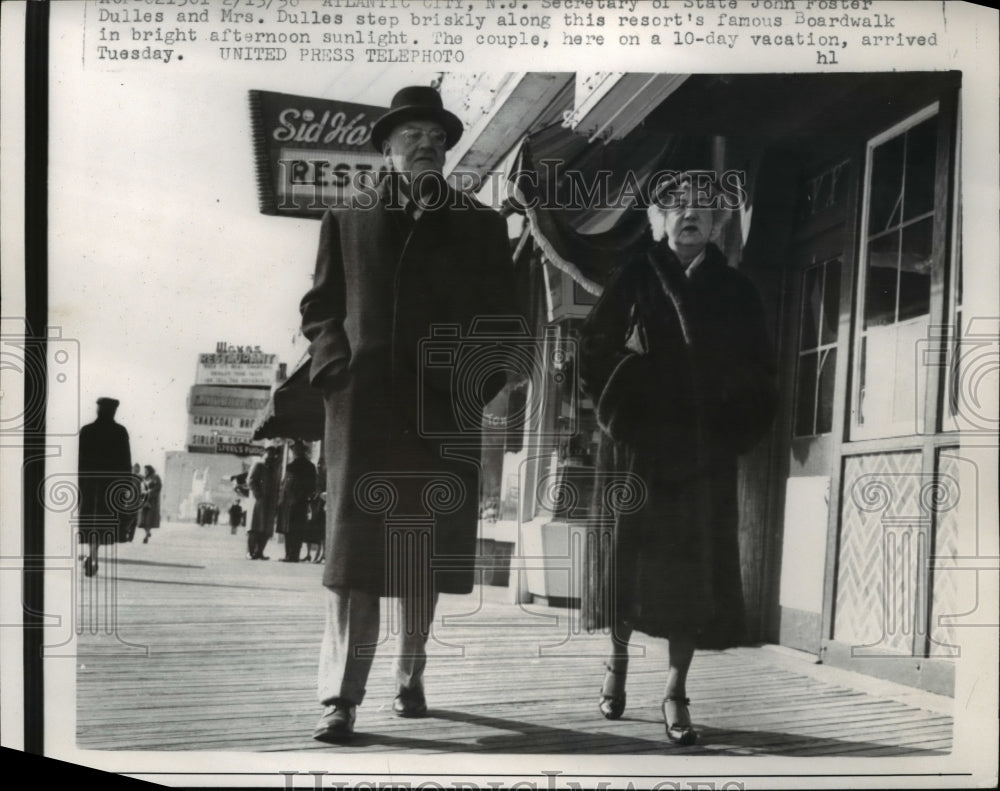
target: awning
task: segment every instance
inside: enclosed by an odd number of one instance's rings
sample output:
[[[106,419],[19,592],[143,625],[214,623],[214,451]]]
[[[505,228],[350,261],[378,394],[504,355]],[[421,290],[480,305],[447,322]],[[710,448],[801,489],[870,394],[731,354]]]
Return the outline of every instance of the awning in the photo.
[[[325,419],[324,403],[319,389],[310,385],[308,378],[310,359],[307,355],[297,366],[285,382],[275,388],[267,406],[257,420],[254,429],[253,439],[299,439],[305,441],[316,441],[322,439]]]
[[[607,272],[645,244],[648,231],[645,196],[654,177],[665,170],[706,169],[712,164],[706,140],[639,128],[623,141],[587,143],[587,139],[557,124],[528,136],[522,141],[508,187],[508,197],[515,210],[525,213],[533,239],[550,263],[569,275],[591,294],[600,294]]]

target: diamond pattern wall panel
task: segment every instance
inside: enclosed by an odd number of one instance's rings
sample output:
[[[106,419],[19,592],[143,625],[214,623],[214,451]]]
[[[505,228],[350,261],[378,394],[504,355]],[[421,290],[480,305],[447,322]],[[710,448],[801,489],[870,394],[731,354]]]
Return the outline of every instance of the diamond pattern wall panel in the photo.
[[[939,566],[947,563],[956,564],[959,553],[959,510],[957,501],[961,496],[958,488],[961,460],[957,451],[944,449],[939,453],[938,467],[941,495],[944,499],[937,509],[937,518],[934,543],[934,555]],[[930,635],[931,641],[929,655],[953,656],[956,647],[955,630],[948,620],[957,614],[959,598],[958,587],[959,571],[939,568],[932,573]],[[939,623],[944,618],[945,624]]]
[[[914,614],[921,598],[918,585],[923,575],[917,571],[926,567],[929,521],[920,504],[921,460],[918,451],[849,457],[844,460],[844,469],[837,586],[834,616],[834,638],[853,647],[855,655],[912,654]]]

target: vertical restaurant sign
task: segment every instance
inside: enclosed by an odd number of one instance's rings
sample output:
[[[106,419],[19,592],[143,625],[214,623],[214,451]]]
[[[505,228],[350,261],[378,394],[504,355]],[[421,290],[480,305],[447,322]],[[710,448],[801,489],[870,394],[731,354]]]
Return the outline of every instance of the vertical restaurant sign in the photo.
[[[270,388],[199,385],[193,385],[190,390],[188,398],[188,414],[196,416],[220,416],[243,419],[249,419],[252,423],[267,406],[270,399]]]
[[[384,164],[382,156],[371,145],[371,131],[375,122],[387,108],[264,91],[250,90],[249,97],[260,209],[261,213],[319,219],[326,208],[347,206],[357,191],[357,178],[371,178],[373,183]]]
[[[257,444],[253,443],[253,429],[254,421],[250,419],[219,416],[189,415],[186,444],[189,450],[194,452],[231,453],[242,455],[242,446],[252,446],[262,451],[264,447],[263,443]]]
[[[267,407],[270,399],[270,388],[248,387],[193,385],[188,398],[188,422],[186,446],[189,452],[208,453],[225,453],[245,456],[263,452],[264,444],[252,442],[254,427],[259,416]]]

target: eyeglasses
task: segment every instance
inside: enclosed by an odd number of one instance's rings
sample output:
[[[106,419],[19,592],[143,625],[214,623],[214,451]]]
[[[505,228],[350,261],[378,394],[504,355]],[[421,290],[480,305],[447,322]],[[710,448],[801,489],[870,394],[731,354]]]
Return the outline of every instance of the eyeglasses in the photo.
[[[447,136],[444,130],[436,128],[430,129],[423,129],[412,127],[406,127],[398,130],[398,135],[407,146],[413,146],[419,143],[422,138],[426,136],[434,146],[443,147],[447,141]]]

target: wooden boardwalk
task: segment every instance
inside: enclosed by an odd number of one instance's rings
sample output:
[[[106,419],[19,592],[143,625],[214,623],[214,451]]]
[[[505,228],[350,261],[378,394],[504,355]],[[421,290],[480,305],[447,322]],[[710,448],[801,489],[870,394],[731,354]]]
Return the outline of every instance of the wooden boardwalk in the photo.
[[[703,738],[698,746],[677,749],[666,741],[659,711],[666,666],[665,643],[637,635],[632,655],[627,712],[619,722],[604,721],[596,709],[606,639],[577,631],[575,610],[509,604],[507,589],[484,586],[469,596],[442,596],[431,644],[426,683],[430,715],[419,722],[392,716],[391,627],[383,612],[385,642],[376,658],[365,702],[358,710],[358,736],[350,744],[331,747],[309,737],[321,710],[315,696],[317,658],[323,625],[321,565],[277,563],[284,547],[272,542],[267,563],[245,560],[245,530],[232,537],[229,527],[168,524],[156,531],[151,542],[119,545],[115,562],[102,563],[97,578],[78,578],[77,745],[84,749],[130,750],[320,751],[441,753],[777,755],[784,756],[927,756],[948,754],[952,741],[951,701],[817,665],[773,648],[750,648],[697,654],[689,681],[692,717]]]

